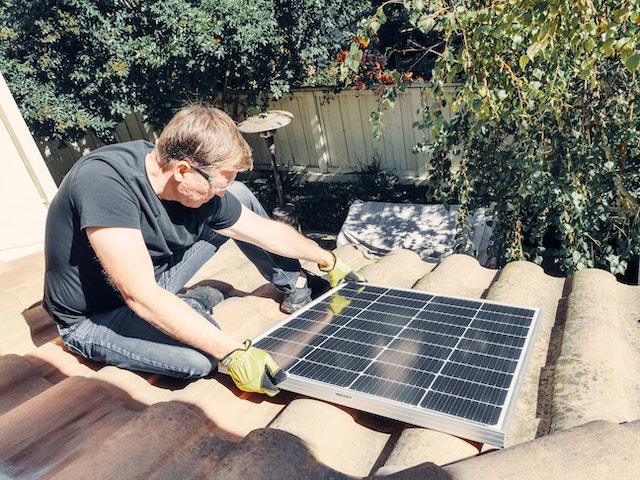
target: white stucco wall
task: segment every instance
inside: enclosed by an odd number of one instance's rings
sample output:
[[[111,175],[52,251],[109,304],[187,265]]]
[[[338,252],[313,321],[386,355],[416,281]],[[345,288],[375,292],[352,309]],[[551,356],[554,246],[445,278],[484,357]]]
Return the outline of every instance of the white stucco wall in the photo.
[[[0,75],[0,257],[0,261],[6,261],[26,255],[42,249],[47,208],[57,189],[52,177],[1,74]]]

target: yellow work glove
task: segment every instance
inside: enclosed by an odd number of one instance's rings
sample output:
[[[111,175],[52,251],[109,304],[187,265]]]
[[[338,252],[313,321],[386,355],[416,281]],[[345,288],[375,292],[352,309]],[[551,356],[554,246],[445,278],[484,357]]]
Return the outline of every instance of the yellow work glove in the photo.
[[[318,265],[320,270],[328,274],[330,286],[333,288],[343,281],[362,282],[366,282],[365,278],[355,272],[339,258],[338,258],[332,253],[334,260],[333,265]]]
[[[250,340],[246,340],[244,344],[245,349],[236,349],[222,359],[221,363],[226,367],[229,374],[238,388],[244,391],[262,393],[272,396],[276,395],[280,391],[275,385],[286,378],[286,374],[266,351],[253,347]]]

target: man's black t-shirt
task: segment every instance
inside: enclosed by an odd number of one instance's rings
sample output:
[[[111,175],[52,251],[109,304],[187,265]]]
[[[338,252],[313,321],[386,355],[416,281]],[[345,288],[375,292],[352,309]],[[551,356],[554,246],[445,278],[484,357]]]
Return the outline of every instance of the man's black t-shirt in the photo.
[[[211,201],[196,209],[186,207],[176,202],[161,201],[152,188],[145,170],[145,157],[155,147],[151,143],[140,140],[100,148],[80,159],[64,178],[48,212],[45,240],[45,256],[46,260],[44,306],[60,324],[67,325],[80,321],[93,312],[109,310],[123,305],[123,300],[108,280],[86,236],[85,229],[91,227],[113,226],[140,229],[153,263],[156,275],[166,269],[170,256],[193,245],[207,226],[217,229],[228,228],[239,219],[241,203],[229,192],[222,197],[215,196]]]

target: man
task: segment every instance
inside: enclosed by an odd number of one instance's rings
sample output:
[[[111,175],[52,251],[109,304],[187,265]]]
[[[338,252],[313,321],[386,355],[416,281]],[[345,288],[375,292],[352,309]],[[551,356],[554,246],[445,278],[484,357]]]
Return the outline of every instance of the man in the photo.
[[[156,145],[141,140],[103,147],[81,158],[66,175],[48,211],[45,244],[46,263],[44,305],[57,323],[63,341],[71,351],[88,358],[129,369],[186,378],[199,378],[209,374],[221,359],[239,388],[274,395],[282,375],[270,355],[223,333],[209,314],[212,306],[223,298],[217,290],[203,288],[177,295],[186,283],[229,237],[235,239],[264,276],[285,294],[281,309],[289,314],[310,301],[310,290],[298,260],[314,261],[329,273],[331,286],[355,274],[332,254],[287,225],[270,220],[255,197],[240,182],[233,182],[237,173],[252,168],[251,150],[231,119],[219,110],[195,105],[179,111],[161,133]]]

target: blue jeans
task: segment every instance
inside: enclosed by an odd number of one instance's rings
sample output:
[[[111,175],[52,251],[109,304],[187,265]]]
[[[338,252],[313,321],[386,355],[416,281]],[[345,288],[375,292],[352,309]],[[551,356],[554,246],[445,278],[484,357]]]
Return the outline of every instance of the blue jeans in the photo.
[[[217,360],[206,354],[165,334],[138,316],[126,305],[111,311],[98,313],[70,327],[58,327],[63,340],[71,351],[87,358],[126,369],[190,379],[208,375],[217,364]],[[207,228],[202,237],[191,247],[175,255],[169,267],[156,278],[159,285],[172,293],[178,293],[195,274],[216,252],[229,239]],[[274,255],[250,244],[238,242],[239,248],[256,266],[262,275],[284,294],[293,290],[301,269],[300,263],[296,260]],[[268,217],[263,207],[245,185],[236,181],[231,184],[228,191],[235,195],[243,204],[261,216]],[[218,328],[218,324],[202,307],[200,303],[186,298],[185,301],[201,315]]]

